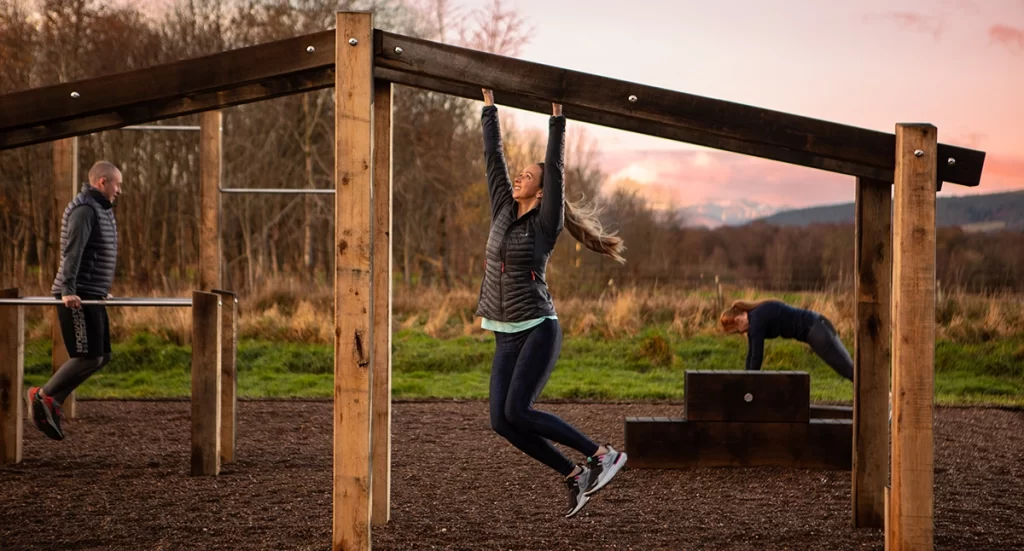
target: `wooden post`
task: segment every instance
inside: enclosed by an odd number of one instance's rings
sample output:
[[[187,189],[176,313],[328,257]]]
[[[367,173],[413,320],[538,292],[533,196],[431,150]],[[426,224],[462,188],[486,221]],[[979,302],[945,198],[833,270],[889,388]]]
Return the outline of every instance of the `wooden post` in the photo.
[[[221,300],[218,294],[194,291],[192,297],[192,362],[191,385],[191,476],[207,476],[219,474],[220,467],[221,383]]]
[[[200,114],[200,208],[201,212],[200,235],[200,250],[199,289],[207,291],[221,286],[221,245],[219,221],[220,205],[220,195],[219,188],[221,180],[222,150],[222,111],[207,111]]]
[[[222,297],[221,312],[221,453],[221,463],[226,464],[235,462],[236,446],[237,408],[237,371],[236,362],[237,340],[237,298],[233,292],[224,290],[213,290]]]
[[[338,12],[336,22],[335,197],[335,377],[334,381],[332,550],[337,551],[361,551],[370,549],[370,439],[371,396],[370,392],[371,320],[371,225],[373,58],[373,41],[372,12]]]
[[[53,141],[53,223],[50,243],[51,249],[56,252],[53,266],[54,272],[60,269],[61,255],[61,227],[63,214],[67,206],[74,198],[78,191],[79,182],[78,171],[78,137]],[[55,373],[69,358],[62,336],[55,308],[49,308],[47,313],[51,328],[52,350],[51,358],[52,372]],[[68,418],[73,419],[77,417],[75,393],[71,392],[62,404],[63,413]]]
[[[933,547],[934,513],[933,478],[934,443],[933,422],[935,327],[935,298],[937,129],[929,124],[897,124],[896,129],[896,158],[893,235],[893,259],[892,344],[893,390],[891,500],[892,526],[885,527],[895,551],[930,551]]]
[[[853,447],[851,492],[853,527],[884,528],[884,489],[888,480],[888,402],[890,359],[891,235],[891,184],[884,181],[858,179],[856,184],[855,229],[855,261],[857,276],[855,283],[856,315],[854,342]]]
[[[884,490],[884,515],[886,526],[891,526],[890,492],[890,487],[887,485]],[[892,549],[890,540],[891,534],[890,530],[886,529],[884,532],[884,550],[889,551]]]
[[[372,499],[371,520],[374,525],[386,525],[390,517],[391,410],[391,327],[392,221],[391,217],[392,199],[391,173],[392,167],[392,86],[390,82],[377,80],[374,84],[374,114],[373,205],[372,284],[373,288],[372,329],[372,430],[371,450],[372,462]]]
[[[14,464],[22,462],[23,422],[23,397],[22,393],[24,364],[24,307],[14,305],[0,306],[0,465]],[[19,292],[16,288],[0,290],[0,298],[19,298]]]

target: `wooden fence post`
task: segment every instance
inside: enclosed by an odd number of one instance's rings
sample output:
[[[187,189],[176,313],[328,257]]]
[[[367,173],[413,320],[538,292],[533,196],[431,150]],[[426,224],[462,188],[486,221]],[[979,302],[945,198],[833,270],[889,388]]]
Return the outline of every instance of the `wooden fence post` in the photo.
[[[238,301],[236,296],[233,292],[225,290],[213,290],[222,297],[221,314],[221,455],[222,465],[235,462],[236,452],[237,410],[237,331]]]
[[[195,290],[192,296],[192,363],[191,386],[191,476],[207,476],[219,474],[220,467],[221,383],[221,299],[219,295]]]
[[[0,305],[0,465],[14,464],[22,462],[23,428],[23,405],[25,398],[22,393],[24,365],[24,307],[19,305]],[[18,288],[0,290],[0,298],[19,298]]]
[[[53,141],[53,216],[52,237],[49,244],[56,253],[53,266],[54,272],[60,268],[61,256],[60,248],[61,238],[61,226],[64,210],[77,194],[79,185],[78,164],[78,137]],[[69,358],[63,339],[55,308],[50,308],[47,313],[51,326],[52,353],[51,358],[52,373],[56,373]],[[62,403],[62,409],[65,416],[70,419],[77,418],[77,405],[76,396],[73,391]]]

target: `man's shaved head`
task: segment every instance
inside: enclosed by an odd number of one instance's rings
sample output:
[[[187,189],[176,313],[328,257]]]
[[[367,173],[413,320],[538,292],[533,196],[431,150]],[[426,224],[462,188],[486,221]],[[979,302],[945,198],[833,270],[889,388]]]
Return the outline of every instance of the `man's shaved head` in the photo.
[[[114,180],[120,176],[120,170],[114,165],[106,161],[98,161],[90,168],[88,175],[89,184],[95,186],[101,178],[106,178],[109,180]]]
[[[119,169],[111,163],[106,161],[98,161],[93,165],[89,171],[88,178],[90,186],[95,189],[100,191],[112,204],[121,192],[122,175]]]

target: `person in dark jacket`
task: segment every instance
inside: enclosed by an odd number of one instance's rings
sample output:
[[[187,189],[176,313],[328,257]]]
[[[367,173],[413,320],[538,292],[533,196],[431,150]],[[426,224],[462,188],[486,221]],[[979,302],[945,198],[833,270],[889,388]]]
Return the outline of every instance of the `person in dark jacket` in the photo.
[[[564,140],[566,120],[559,104],[553,104],[545,161],[525,167],[511,182],[504,157],[497,110],[491,90],[484,89],[482,120],[486,168],[492,219],[486,249],[485,271],[476,314],[482,318],[481,327],[495,333],[496,350],[490,380],[490,418],[492,429],[514,446],[562,475],[570,497],[566,518],[577,514],[594,494],[605,486],[625,464],[627,457],[608,444],[599,445],[559,417],[533,408],[556,363],[562,341],[562,332],[545,279],[547,262],[563,227],[591,249],[624,263],[622,239],[604,232],[592,212],[585,212],[564,198]],[[576,450],[586,458],[584,464],[576,464],[552,445],[552,441]]]
[[[104,305],[83,305],[81,300],[99,300],[108,298],[114,276],[117,254],[117,227],[112,207],[121,191],[122,175],[117,167],[107,161],[99,161],[92,166],[82,192],[69,203],[64,212],[61,227],[61,261],[50,292],[64,304],[57,306],[58,321],[69,358],[42,388],[33,386],[28,392],[28,401],[34,425],[50,438],[61,441],[64,437],[61,423],[63,402],[76,388],[110,361],[111,353],[108,317]]]
[[[853,381],[853,362],[832,323],[821,314],[810,310],[793,307],[779,300],[765,300],[756,302],[738,301],[720,315],[720,324],[725,333],[747,333],[748,346],[745,370],[761,370],[763,358],[764,340],[772,338],[794,339],[805,343],[828,365],[845,379]]]

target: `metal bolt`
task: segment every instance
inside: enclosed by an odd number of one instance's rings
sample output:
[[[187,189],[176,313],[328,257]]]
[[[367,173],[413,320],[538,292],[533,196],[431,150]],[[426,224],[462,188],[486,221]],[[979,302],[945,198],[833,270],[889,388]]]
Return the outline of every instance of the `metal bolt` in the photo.
[[[400,46],[396,46],[394,49],[394,53],[397,55],[401,55],[402,54],[404,50]]]
[[[953,166],[957,163],[956,162],[955,158],[951,157],[949,159],[948,157],[947,163],[949,166]]]
[[[748,403],[752,402],[753,400],[753,395],[750,393],[746,393],[744,396],[744,401]]]
[[[358,44],[358,40],[355,38],[350,38],[348,41],[349,44],[353,46],[354,46]]]
[[[638,97],[635,95],[631,95],[627,97],[628,101],[632,103],[636,103],[638,101]]]
[[[922,157],[924,154],[923,150],[918,149],[914,151],[914,155],[917,157]]]
[[[315,52],[315,47],[311,45],[306,48],[307,53],[309,53],[311,54]]]
[[[76,91],[72,91],[70,95],[70,97],[74,99],[78,99],[80,96],[80,94]]]

